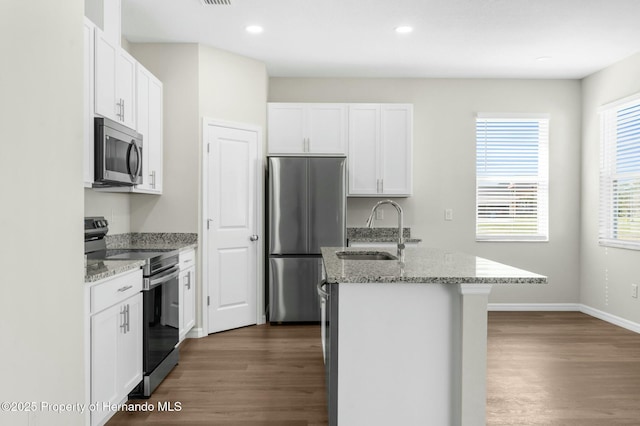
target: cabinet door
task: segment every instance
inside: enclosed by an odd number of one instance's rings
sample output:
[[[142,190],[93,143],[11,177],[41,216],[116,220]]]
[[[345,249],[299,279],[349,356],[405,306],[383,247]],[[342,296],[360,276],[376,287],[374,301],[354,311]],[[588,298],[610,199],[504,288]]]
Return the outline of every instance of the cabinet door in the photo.
[[[135,107],[135,96],[136,60],[124,50],[118,49],[116,68],[116,103],[119,103],[120,116],[121,118],[120,123],[135,130],[135,116],[136,112]]]
[[[379,147],[380,143],[380,106],[376,104],[349,105],[349,141],[348,164],[348,195],[370,196],[378,194],[380,187],[378,172]]]
[[[274,103],[268,104],[268,153],[272,155],[277,154],[297,154],[304,153],[306,148],[304,129],[304,121],[305,109],[302,104]]]
[[[181,302],[181,313],[180,336],[180,340],[183,340],[187,333],[192,329],[195,324],[195,267],[191,267],[186,270],[181,272],[181,278],[180,282],[181,286],[181,291],[183,295]]]
[[[124,308],[122,304],[118,304],[91,317],[91,403],[98,403],[109,402],[118,403],[121,388],[118,382],[117,368],[118,360],[118,342],[124,320]],[[112,414],[106,410],[97,410],[91,413],[91,425],[99,424],[103,419]]]
[[[162,190],[162,92],[162,83],[141,65],[137,63],[136,82],[136,124],[137,130],[143,137],[143,183],[135,187],[133,192],[140,192],[161,194]]]
[[[116,100],[116,63],[118,60],[118,48],[111,44],[100,30],[95,28],[95,113],[115,121],[121,121],[119,118],[120,111]]]
[[[119,334],[118,347],[117,370],[119,393],[120,398],[124,397],[142,380],[143,366],[142,343],[143,345],[143,318],[142,313],[143,295],[139,293],[120,304],[125,311],[124,317],[125,321],[125,325]]]
[[[163,84],[156,78],[152,76],[149,82],[149,127],[147,141],[148,174],[151,179],[151,189],[161,195],[163,187]]]
[[[380,170],[379,177],[381,181],[381,193],[387,195],[412,195],[412,105],[394,104],[387,105],[383,104],[381,108],[381,153],[379,163]]]
[[[84,47],[84,123],[83,129],[84,149],[83,157],[84,187],[91,187],[94,180],[94,26],[85,16],[83,29]]]
[[[342,104],[309,104],[306,109],[306,127],[307,149],[309,153],[316,154],[346,154],[347,138],[347,106]]]

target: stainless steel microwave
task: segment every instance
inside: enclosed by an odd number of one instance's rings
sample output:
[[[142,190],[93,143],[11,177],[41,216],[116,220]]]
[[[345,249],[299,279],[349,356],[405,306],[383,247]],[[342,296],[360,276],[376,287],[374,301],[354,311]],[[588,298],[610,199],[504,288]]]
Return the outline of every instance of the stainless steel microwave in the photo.
[[[142,160],[143,152],[142,135],[120,124],[105,118],[95,118],[94,122],[95,148],[95,179],[94,186],[130,186],[142,183]]]

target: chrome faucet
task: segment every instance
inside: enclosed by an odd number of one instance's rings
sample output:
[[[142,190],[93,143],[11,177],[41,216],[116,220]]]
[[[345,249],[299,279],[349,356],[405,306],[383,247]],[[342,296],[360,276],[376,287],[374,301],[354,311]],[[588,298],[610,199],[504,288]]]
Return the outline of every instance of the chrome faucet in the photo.
[[[398,239],[397,248],[398,256],[402,256],[404,248],[405,248],[403,232],[403,211],[400,205],[395,202],[391,200],[383,200],[375,204],[366,222],[366,226],[369,228],[373,228],[373,222],[376,210],[378,209],[378,207],[384,204],[389,204],[393,206],[397,210],[398,220]]]

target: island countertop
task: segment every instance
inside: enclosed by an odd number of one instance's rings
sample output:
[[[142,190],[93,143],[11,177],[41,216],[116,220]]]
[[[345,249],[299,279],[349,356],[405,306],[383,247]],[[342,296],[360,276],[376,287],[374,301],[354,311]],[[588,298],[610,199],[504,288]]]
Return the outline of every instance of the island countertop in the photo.
[[[459,252],[434,248],[405,248],[404,253],[404,262],[397,260],[343,260],[337,257],[336,252],[343,251],[356,252],[365,252],[377,249],[362,247],[323,247],[321,251],[326,272],[326,282],[331,283],[404,283],[461,284],[473,283],[484,284],[547,284],[547,277],[531,272],[483,258]],[[387,253],[396,256],[395,250],[388,250]]]

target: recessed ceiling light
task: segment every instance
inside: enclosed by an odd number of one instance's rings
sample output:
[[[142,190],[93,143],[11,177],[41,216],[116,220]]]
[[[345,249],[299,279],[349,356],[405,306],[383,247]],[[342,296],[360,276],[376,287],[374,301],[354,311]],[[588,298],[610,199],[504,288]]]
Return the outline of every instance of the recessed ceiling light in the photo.
[[[263,32],[263,27],[256,25],[250,25],[245,28],[246,31],[253,34],[258,34]]]
[[[550,56],[542,56],[535,59],[538,60],[536,61],[543,62],[548,61],[552,59]]]
[[[399,26],[395,28],[395,30],[397,33],[404,34],[409,33],[413,31],[413,27],[409,26]]]

